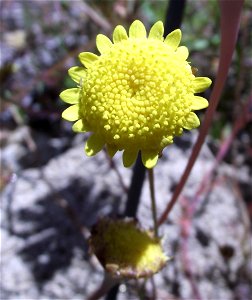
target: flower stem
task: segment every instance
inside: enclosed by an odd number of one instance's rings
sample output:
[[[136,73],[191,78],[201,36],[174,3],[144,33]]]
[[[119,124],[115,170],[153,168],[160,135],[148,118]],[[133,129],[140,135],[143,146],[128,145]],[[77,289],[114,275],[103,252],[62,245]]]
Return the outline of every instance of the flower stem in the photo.
[[[127,217],[131,217],[136,218],[138,206],[139,206],[141,193],[145,177],[145,171],[146,169],[143,164],[141,158],[140,154],[138,154],[137,160],[133,170],[133,173],[130,186],[128,192],[125,210],[124,212],[124,216]]]
[[[154,231],[155,237],[158,237],[158,232],[157,215],[156,206],[155,193],[154,180],[154,176],[153,167],[152,169],[148,169],[149,183],[150,188],[151,200],[152,213],[154,225]]]

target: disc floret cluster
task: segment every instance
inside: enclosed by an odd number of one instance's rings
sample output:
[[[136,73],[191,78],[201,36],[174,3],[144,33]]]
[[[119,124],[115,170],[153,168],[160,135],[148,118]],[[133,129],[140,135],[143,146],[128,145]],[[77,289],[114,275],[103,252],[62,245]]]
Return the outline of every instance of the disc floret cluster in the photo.
[[[67,89],[60,94],[61,99],[72,105],[62,113],[63,118],[69,121],[74,121],[73,130],[77,132],[92,132],[86,143],[85,148],[86,155],[93,156],[105,146],[111,157],[119,150],[123,150],[123,162],[126,167],[131,166],[135,161],[140,150],[143,163],[148,169],[154,167],[162,150],[173,141],[174,136],[181,135],[184,129],[190,130],[199,126],[200,122],[194,111],[208,107],[208,103],[206,99],[195,94],[203,91],[210,86],[211,80],[206,77],[195,77],[188,61],[188,49],[184,46],[179,46],[181,39],[181,31],[178,29],[172,32],[164,39],[163,35],[164,29],[161,20],[154,24],[147,37],[146,29],[140,21],[136,20],[131,24],[128,35],[123,26],[117,26],[113,33],[113,43],[106,35],[99,34],[96,41],[97,47],[101,55],[85,52],[80,53],[79,58],[84,67],[74,67],[69,70],[70,77],[79,85],[75,88]]]

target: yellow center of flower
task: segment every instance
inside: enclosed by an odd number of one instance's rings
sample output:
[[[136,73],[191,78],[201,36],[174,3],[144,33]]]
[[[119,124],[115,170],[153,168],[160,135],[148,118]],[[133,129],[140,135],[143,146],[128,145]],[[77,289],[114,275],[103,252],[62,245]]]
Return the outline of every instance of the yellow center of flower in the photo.
[[[207,107],[208,103],[205,98],[193,95],[204,90],[211,84],[211,80],[205,77],[195,77],[187,60],[188,50],[185,46],[178,47],[181,39],[181,30],[175,30],[163,39],[163,25],[160,21],[154,24],[147,39],[144,25],[139,21],[134,21],[130,27],[129,32],[129,38],[123,26],[117,26],[113,33],[113,43],[104,35],[97,35],[97,47],[101,54],[100,56],[87,52],[80,53],[79,58],[85,67],[74,67],[69,70],[70,76],[79,84],[79,88],[70,89],[61,93],[60,97],[66,102],[72,105],[63,112],[62,117],[70,121],[77,121],[73,126],[73,131],[93,132],[87,141],[85,148],[87,155],[94,155],[106,145],[108,152],[112,157],[119,150],[124,150],[123,160],[125,167],[133,164],[139,151],[141,151],[142,161],[147,168],[153,168],[157,162],[159,154],[165,146],[173,142],[173,137],[182,134],[183,129],[192,129],[199,126],[199,120],[193,111]]]
[[[188,63],[182,59],[167,45],[160,41],[144,39],[127,40],[112,46],[109,52],[104,54],[88,68],[84,84],[82,88],[82,100],[80,108],[80,113],[92,130],[99,133],[108,143],[117,145],[118,149],[122,148],[127,149],[137,148],[142,150],[161,149],[172,141],[173,136],[181,134],[184,118],[190,113],[191,98],[194,92],[193,85],[194,76]]]

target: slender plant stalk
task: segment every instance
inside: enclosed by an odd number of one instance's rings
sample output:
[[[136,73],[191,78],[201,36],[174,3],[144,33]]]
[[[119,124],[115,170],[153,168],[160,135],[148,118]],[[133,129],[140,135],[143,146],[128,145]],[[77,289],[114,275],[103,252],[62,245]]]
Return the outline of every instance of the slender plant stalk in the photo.
[[[152,169],[148,169],[149,184],[150,188],[151,202],[152,213],[154,225],[154,231],[155,237],[158,237],[158,233],[157,216],[156,203],[155,194],[154,177],[153,167]]]
[[[126,205],[125,209],[124,214],[125,217],[129,217],[136,218],[137,212],[138,207],[140,202],[140,197],[145,177],[145,173],[146,169],[143,164],[140,156],[139,154],[135,165],[133,171],[130,187],[128,191],[128,193]],[[115,283],[115,285],[108,291],[106,297],[105,295],[105,300],[116,300],[119,288],[119,284]]]
[[[140,153],[137,158],[137,160],[133,170],[133,173],[130,186],[128,192],[125,210],[124,212],[124,216],[127,217],[131,217],[136,218],[138,206],[139,206],[141,193],[145,177],[145,173],[146,169],[143,164],[141,158]]]
[[[198,138],[195,144],[185,170],[173,194],[172,198],[157,223],[160,225],[166,221],[169,214],[177,200],[188,178],[204,142],[218,104],[228,73],[236,43],[239,28],[240,18],[244,1],[245,0],[238,0],[234,1],[230,0],[219,0],[221,15],[221,43],[220,60],[216,80],[210,98],[210,104],[206,115],[201,127]]]

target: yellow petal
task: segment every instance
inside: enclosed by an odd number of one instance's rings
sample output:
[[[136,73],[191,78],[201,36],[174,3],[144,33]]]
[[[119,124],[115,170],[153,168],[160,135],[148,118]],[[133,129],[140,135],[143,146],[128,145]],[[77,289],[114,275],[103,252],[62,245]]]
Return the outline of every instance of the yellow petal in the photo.
[[[62,116],[62,118],[68,121],[74,121],[78,120],[79,116],[79,106],[77,105],[73,105],[67,108],[67,109],[63,111]]]
[[[135,162],[137,157],[138,151],[133,151],[125,150],[123,154],[123,163],[125,167],[129,167]]]
[[[99,152],[103,148],[104,144],[103,138],[102,140],[98,135],[94,134],[88,138],[88,139],[85,146],[85,151],[87,155],[88,156],[92,156]]]
[[[189,51],[188,51],[187,47],[183,46],[181,46],[177,48],[176,53],[182,60],[186,60],[187,59],[189,55]]]
[[[185,121],[183,123],[183,127],[188,130],[190,130],[196,128],[200,125],[200,122],[196,114],[192,112],[191,112],[185,117]]]
[[[117,43],[122,41],[123,40],[127,40],[128,38],[127,33],[124,27],[120,25],[117,25],[113,33],[113,39],[114,43]]]
[[[198,96],[194,96],[192,100],[192,102],[191,109],[194,110],[198,110],[203,109],[207,107],[208,107],[208,102],[205,98]]]
[[[86,68],[90,67],[93,63],[95,61],[98,59],[98,56],[90,52],[83,52],[79,54],[79,58],[81,62]]]
[[[112,145],[108,144],[107,145],[107,152],[111,158],[113,157],[118,150],[118,148]]]
[[[164,41],[166,44],[175,50],[177,49],[178,45],[179,45],[181,40],[182,34],[180,29],[177,29],[173,31],[169,34],[167,36]]]
[[[73,124],[72,129],[74,132],[87,132],[88,130],[84,125],[83,121],[81,119],[79,120]]]
[[[148,38],[157,39],[157,40],[161,40],[163,41],[164,28],[163,23],[162,21],[159,21],[155,23],[150,30],[150,32]]]
[[[112,43],[110,39],[106,36],[102,34],[98,34],[96,40],[96,41],[97,48],[101,54],[106,53],[108,51],[109,51],[113,44]]]
[[[210,86],[212,82],[208,77],[198,77],[194,79],[194,87],[195,93],[198,93],[202,92]]]
[[[131,25],[129,29],[129,37],[134,38],[142,38],[146,37],[146,30],[144,25],[141,21],[137,20],[135,20]]]
[[[154,167],[157,163],[158,159],[158,153],[155,151],[142,151],[141,154],[142,161],[145,167],[149,169]]]
[[[73,80],[74,81],[78,83],[80,83],[81,79],[81,78],[85,78],[86,73],[84,68],[82,67],[73,67],[69,69],[68,72],[70,76]]]
[[[63,101],[70,104],[77,104],[79,102],[79,98],[80,90],[79,88],[73,88],[65,90],[64,91],[59,94],[61,95],[59,95],[62,100]]]

